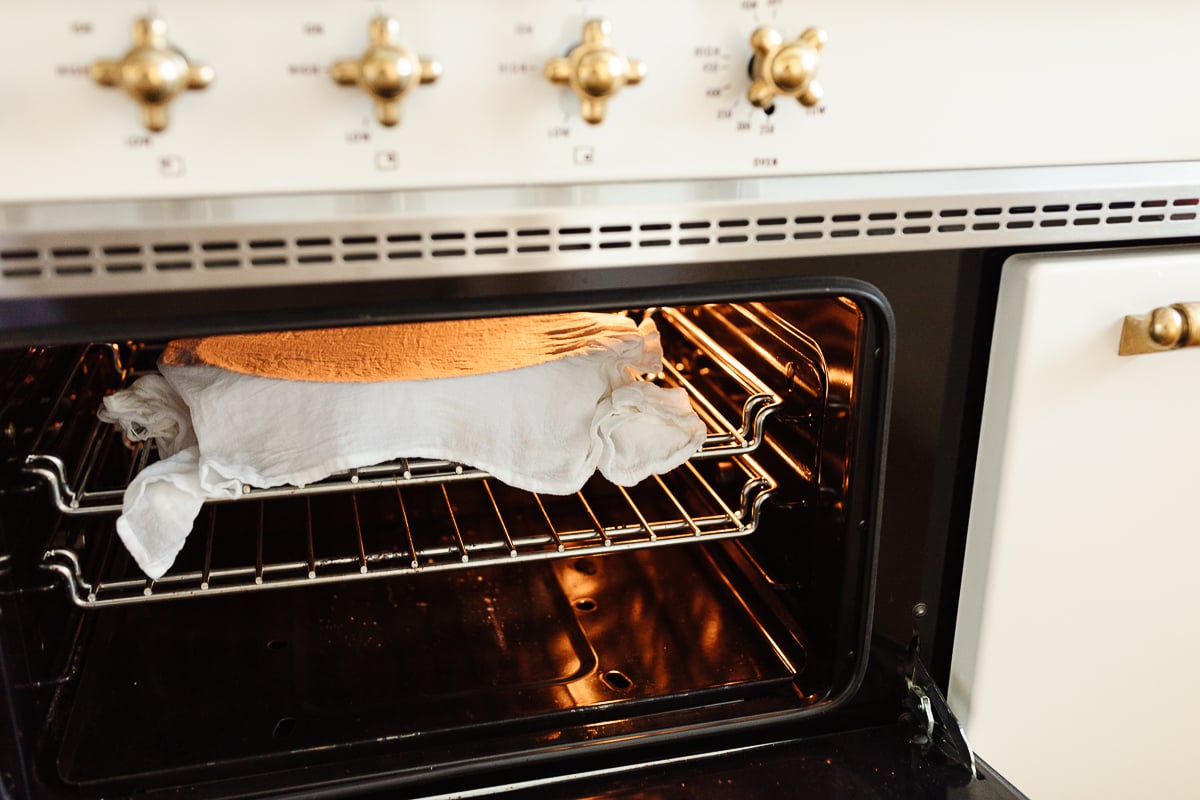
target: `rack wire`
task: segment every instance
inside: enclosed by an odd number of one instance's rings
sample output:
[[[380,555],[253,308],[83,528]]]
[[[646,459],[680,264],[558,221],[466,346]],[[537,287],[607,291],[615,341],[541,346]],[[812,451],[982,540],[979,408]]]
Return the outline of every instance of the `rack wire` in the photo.
[[[339,495],[305,495],[286,500],[207,505],[175,566],[157,582],[142,577],[117,540],[111,523],[95,517],[63,517],[42,562],[45,568],[61,576],[72,601],[80,607],[104,607],[188,597],[463,569],[492,564],[587,555],[749,535],[758,527],[762,507],[778,484],[750,455],[738,455],[724,461],[685,465],[680,469],[627,489],[596,478],[575,495],[549,496],[515,490],[487,478],[468,484],[393,484],[373,490]]]
[[[24,461],[25,471],[42,479],[49,489],[52,502],[61,513],[75,515],[120,513],[125,488],[135,475],[155,460],[157,454],[152,442],[128,442],[116,428],[102,423],[95,415],[95,407],[78,403],[80,395],[97,396],[97,385],[111,379],[110,390],[124,386],[143,373],[129,365],[137,359],[111,344],[93,345],[83,351],[61,390],[57,392],[46,422]],[[714,365],[739,389],[740,407],[734,410],[720,408],[676,362],[665,361],[663,374],[654,377],[662,386],[682,388],[709,432],[694,460],[725,458],[754,451],[760,443],[768,416],[782,404],[783,398],[680,311],[668,308],[657,311],[664,324],[676,330],[691,346],[703,350]],[[488,479],[487,472],[451,461],[430,459],[401,459],[337,473],[306,486],[260,488],[243,485],[240,500],[334,493],[399,483],[412,486]]]
[[[654,310],[670,354],[661,374],[644,378],[684,391],[708,432],[700,451],[681,467],[632,487],[619,487],[595,476],[580,492],[563,497],[524,492],[507,486],[480,470],[447,460],[403,459],[335,474],[315,484],[264,489],[245,487],[235,500],[207,502],[173,567],[157,582],[145,579],[121,544],[113,523],[127,485],[158,456],[152,443],[130,442],[94,415],[103,396],[153,369],[158,351],[138,345],[91,345],[79,351],[74,360],[40,372],[44,386],[29,388],[47,414],[24,425],[25,470],[45,481],[60,515],[44,552],[42,567],[61,576],[73,603],[88,608],[468,568],[492,564],[577,556],[743,536],[758,529],[762,507],[780,486],[751,454],[764,442],[766,421],[786,400],[733,353],[749,357],[791,396],[801,373],[811,376],[802,388],[818,406],[826,392],[823,364],[804,371],[774,358],[725,314],[761,320],[755,310],[731,307]],[[788,469],[810,482],[820,465],[787,462]],[[788,339],[778,353],[796,353],[816,364]],[[27,375],[37,374],[38,353],[30,350]]]

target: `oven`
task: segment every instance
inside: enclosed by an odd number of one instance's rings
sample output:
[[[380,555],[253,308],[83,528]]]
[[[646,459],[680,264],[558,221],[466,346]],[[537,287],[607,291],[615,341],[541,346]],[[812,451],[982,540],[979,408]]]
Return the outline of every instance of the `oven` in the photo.
[[[1164,0],[1150,35],[1134,38],[1118,13],[1032,14],[1033,3],[967,9],[932,1],[862,9],[786,0],[696,2],[690,13],[615,0],[562,4],[461,2],[353,9],[324,2],[157,4],[10,4],[0,44],[8,109],[0,124],[0,444],[4,451],[0,509],[0,792],[12,797],[661,796],[765,796],[780,789],[849,796],[1021,797],[1017,789],[972,750],[956,710],[995,708],[984,657],[983,599],[997,495],[1019,506],[999,471],[1013,343],[1030,334],[1013,288],[1028,263],[1137,254],[1152,266],[1200,238],[1194,122],[1159,76],[1181,69],[1192,10]],[[115,529],[129,483],[161,455],[97,418],[104,397],[157,370],[164,346],[183,337],[531,316],[584,311],[654,321],[663,348],[662,369],[642,378],[683,394],[705,427],[704,442],[683,465],[626,488],[597,476],[566,496],[517,490],[470,463],[414,457],[356,465],[304,486],[251,486],[205,504],[172,567],[152,580],[131,559]],[[1115,45],[1133,53],[1105,85],[1076,79],[1105,69]],[[1113,112],[1114,99],[1137,95],[1146,111]],[[1173,273],[1157,289],[1184,287]]]

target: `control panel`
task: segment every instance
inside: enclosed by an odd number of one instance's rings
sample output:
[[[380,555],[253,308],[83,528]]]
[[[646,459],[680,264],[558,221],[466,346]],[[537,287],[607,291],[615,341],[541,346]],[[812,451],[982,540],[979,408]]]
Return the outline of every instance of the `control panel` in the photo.
[[[272,2],[157,0],[0,0],[0,203],[117,198],[175,197],[745,177],[1200,159],[1200,104],[1186,102],[1193,31],[1200,29],[1200,3],[1148,0],[1135,9],[1080,0],[961,3],[950,0],[697,0],[687,3],[648,3],[643,0],[405,0]],[[1134,35],[1140,18],[1173,20],[1147,36]]]

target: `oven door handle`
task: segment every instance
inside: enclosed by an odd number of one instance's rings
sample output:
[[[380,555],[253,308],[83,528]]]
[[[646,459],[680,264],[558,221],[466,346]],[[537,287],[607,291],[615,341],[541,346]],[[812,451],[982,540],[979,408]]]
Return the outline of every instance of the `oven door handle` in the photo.
[[[1123,356],[1168,351],[1189,347],[1200,346],[1200,302],[1174,304],[1157,308],[1145,315],[1126,315],[1122,328],[1118,354]]]

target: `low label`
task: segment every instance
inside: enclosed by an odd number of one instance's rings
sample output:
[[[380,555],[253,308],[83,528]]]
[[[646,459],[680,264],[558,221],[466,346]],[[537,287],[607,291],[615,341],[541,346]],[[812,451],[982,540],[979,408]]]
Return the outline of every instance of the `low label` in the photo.
[[[152,142],[150,135],[139,134],[128,136],[125,140],[125,146],[132,148],[147,148],[151,146]]]
[[[570,134],[570,129],[566,127],[553,127],[548,129],[547,134],[548,138],[555,139],[568,138]]]
[[[346,134],[346,142],[354,144],[361,143],[365,143],[370,141],[371,136],[369,131],[351,131]]]

